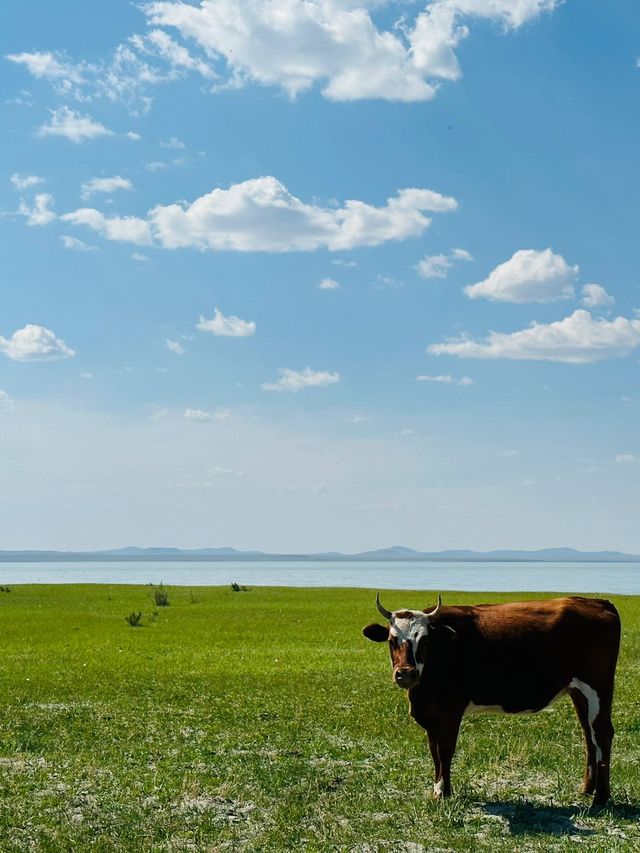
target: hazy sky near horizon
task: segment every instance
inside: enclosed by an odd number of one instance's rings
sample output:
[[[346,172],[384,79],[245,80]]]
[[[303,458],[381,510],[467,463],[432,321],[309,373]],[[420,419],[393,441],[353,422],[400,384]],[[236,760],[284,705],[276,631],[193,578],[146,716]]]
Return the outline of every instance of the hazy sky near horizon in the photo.
[[[201,0],[164,2],[5,0],[0,11],[3,128],[0,185],[0,548],[100,548],[124,545],[230,546],[278,551],[354,550],[398,544],[427,549],[567,546],[640,552],[640,278],[637,258],[640,187],[640,6],[631,2],[582,0]]]

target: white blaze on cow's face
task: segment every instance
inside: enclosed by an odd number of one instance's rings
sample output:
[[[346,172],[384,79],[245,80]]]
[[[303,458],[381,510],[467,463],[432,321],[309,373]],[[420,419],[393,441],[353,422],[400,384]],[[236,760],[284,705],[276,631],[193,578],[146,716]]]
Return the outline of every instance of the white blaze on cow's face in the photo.
[[[393,677],[396,684],[401,687],[407,689],[413,687],[418,682],[424,667],[424,645],[427,639],[429,627],[429,617],[422,611],[402,610],[391,613],[389,633],[389,644],[393,670]]]

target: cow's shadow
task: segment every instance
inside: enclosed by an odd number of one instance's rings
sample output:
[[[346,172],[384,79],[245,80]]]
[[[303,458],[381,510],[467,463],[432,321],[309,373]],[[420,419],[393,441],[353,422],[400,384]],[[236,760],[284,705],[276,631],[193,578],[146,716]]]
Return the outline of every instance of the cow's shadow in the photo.
[[[628,803],[624,804],[612,803],[603,808],[589,808],[586,802],[584,808],[577,806],[559,806],[538,804],[528,801],[495,801],[482,803],[482,810],[488,815],[504,819],[507,823],[510,834],[515,835],[531,834],[550,835],[587,836],[597,834],[597,830],[584,825],[580,819],[583,816],[596,816],[601,813],[621,820],[636,821],[640,820],[640,805]]]

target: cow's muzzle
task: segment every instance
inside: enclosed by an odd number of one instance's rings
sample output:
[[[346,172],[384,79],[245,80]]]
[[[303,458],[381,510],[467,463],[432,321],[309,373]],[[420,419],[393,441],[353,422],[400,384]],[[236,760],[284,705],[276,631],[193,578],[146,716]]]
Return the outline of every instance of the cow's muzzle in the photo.
[[[416,685],[419,679],[419,673],[414,667],[399,667],[394,670],[394,681],[396,685],[404,689],[408,689]]]

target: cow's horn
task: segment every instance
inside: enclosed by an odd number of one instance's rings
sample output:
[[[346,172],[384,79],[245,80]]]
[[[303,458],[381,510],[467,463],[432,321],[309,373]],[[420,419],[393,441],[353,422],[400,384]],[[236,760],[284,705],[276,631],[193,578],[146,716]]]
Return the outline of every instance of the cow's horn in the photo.
[[[385,608],[380,602],[379,593],[376,593],[376,604],[377,608],[383,617],[390,621],[393,614]]]
[[[426,614],[428,617],[432,617],[436,615],[438,612],[441,606],[442,600],[441,601],[441,596],[439,593],[438,597],[438,601],[437,605],[434,610]]]

